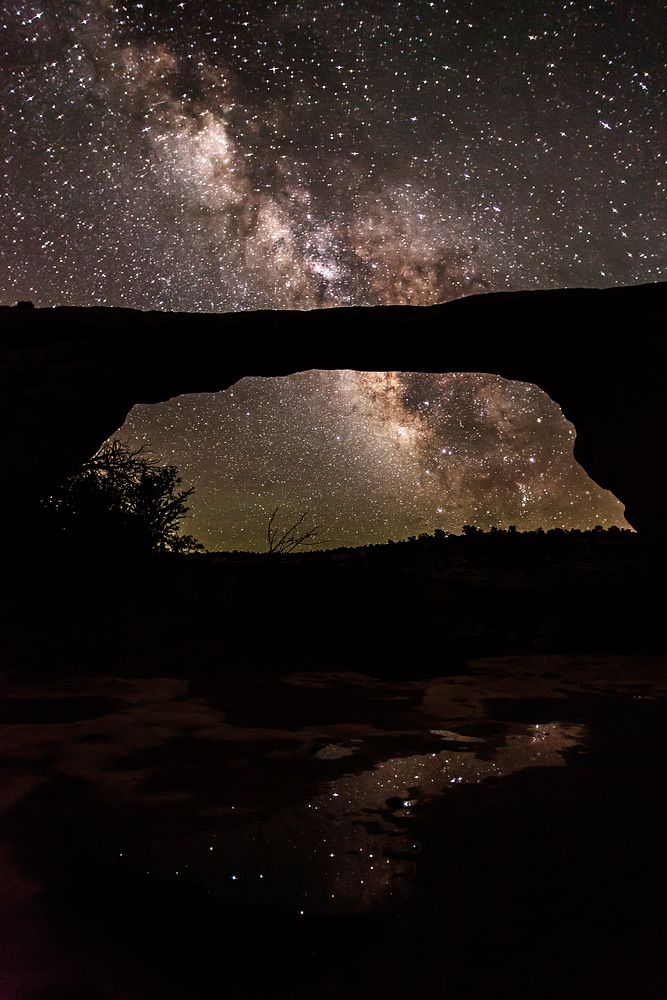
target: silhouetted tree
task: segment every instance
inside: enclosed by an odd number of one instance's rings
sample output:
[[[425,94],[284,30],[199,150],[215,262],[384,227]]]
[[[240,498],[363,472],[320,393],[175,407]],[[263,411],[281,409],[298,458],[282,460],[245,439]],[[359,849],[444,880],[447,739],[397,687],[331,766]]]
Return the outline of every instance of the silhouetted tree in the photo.
[[[269,520],[267,528],[267,541],[266,550],[267,554],[287,554],[300,547],[308,547],[316,544],[321,530],[316,524],[309,528],[305,527],[309,512],[303,512],[294,522],[284,529],[275,528],[275,519],[280,508],[276,507]]]
[[[151,461],[141,449],[133,451],[116,441],[105,445],[73,475],[67,478],[45,503],[46,510],[64,537],[75,544],[132,551],[187,553],[204,550],[192,536],[180,534],[181,523],[189,510],[188,501],[194,489],[178,490],[182,481],[175,466],[161,466]]]

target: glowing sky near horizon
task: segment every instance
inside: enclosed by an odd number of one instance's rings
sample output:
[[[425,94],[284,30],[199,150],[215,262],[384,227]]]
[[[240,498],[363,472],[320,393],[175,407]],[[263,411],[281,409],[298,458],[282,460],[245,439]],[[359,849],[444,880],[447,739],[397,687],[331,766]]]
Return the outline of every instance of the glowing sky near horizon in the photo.
[[[283,378],[246,378],[222,394],[181,396],[161,404],[135,406],[117,437],[132,447],[146,447],[156,460],[176,465],[183,473],[185,485],[196,488],[186,529],[211,549],[263,550],[269,515],[280,504],[278,526],[309,510],[308,525],[320,524],[323,547],[356,545],[402,538],[439,528],[458,533],[464,524],[535,529],[539,527],[593,528],[596,524],[626,526],[620,501],[593,483],[572,456],[574,431],[557,405],[538,387],[490,375],[333,372],[315,371]]]

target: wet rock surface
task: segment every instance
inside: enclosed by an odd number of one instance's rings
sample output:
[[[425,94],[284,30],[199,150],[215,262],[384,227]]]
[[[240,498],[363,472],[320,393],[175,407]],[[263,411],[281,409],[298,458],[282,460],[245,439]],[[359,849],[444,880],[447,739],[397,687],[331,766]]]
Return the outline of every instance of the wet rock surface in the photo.
[[[11,929],[3,943],[2,996],[15,997],[193,998],[214,996],[355,997],[443,996],[662,997],[667,987],[664,887],[666,660],[656,656],[527,656],[473,661],[463,674],[398,682],[345,671],[208,678],[66,677],[3,681],[0,753],[6,774],[2,794],[2,924]]]

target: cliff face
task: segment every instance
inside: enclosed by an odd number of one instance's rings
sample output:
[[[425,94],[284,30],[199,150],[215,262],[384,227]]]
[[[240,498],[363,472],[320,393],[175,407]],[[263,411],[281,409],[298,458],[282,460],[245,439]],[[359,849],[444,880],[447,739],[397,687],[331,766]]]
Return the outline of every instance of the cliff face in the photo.
[[[433,307],[388,307],[291,312],[265,312],[218,315],[144,313],[123,309],[0,308],[0,461],[6,485],[5,514],[30,505],[97,449],[103,440],[120,427],[134,403],[157,402],[179,394],[222,390],[246,375],[285,375],[312,368],[438,372],[487,372],[538,384],[558,403],[577,429],[576,458],[595,481],[625,502],[627,520],[641,532],[667,535],[667,283],[605,290],[571,290],[476,296]]]

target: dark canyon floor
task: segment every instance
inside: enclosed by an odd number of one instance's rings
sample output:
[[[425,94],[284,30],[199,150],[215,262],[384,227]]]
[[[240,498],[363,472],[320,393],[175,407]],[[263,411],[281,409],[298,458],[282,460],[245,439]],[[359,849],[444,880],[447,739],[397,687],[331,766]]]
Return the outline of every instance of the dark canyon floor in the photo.
[[[279,558],[231,554],[159,559],[140,563],[69,554],[30,551],[9,570],[11,593],[2,610],[3,671],[0,694],[2,783],[0,996],[13,999],[194,1000],[217,997],[371,998],[548,997],[663,998],[667,989],[665,886],[667,663],[663,604],[665,551],[629,532],[579,535],[502,533]]]

